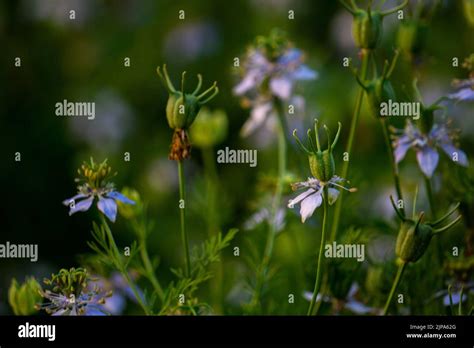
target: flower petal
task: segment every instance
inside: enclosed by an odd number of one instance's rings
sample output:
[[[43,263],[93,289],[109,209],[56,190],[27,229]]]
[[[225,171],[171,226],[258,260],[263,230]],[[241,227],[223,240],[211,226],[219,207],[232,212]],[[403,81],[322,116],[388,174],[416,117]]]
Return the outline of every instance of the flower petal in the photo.
[[[290,75],[283,75],[281,76],[272,78],[270,81],[270,88],[274,95],[284,100],[286,100],[290,98],[293,87],[293,81]]]
[[[288,207],[290,208],[294,208],[294,205],[299,203],[301,201],[307,197],[311,194],[316,192],[315,190],[311,188],[300,194],[296,197],[288,202]]]
[[[117,211],[117,205],[114,199],[110,198],[99,197],[99,200],[97,204],[98,209],[111,221],[115,223]]]
[[[318,78],[318,73],[305,65],[300,65],[292,74],[292,78],[296,80],[313,80],[317,78]]]
[[[404,135],[397,139],[395,143],[394,154],[396,163],[398,163],[403,160],[408,150],[411,146],[411,142],[410,138],[406,135]]]
[[[261,82],[263,80],[263,76],[260,70],[258,69],[250,69],[241,81],[241,82],[236,85],[233,90],[234,94],[238,95],[242,95],[249,91],[250,90],[257,87]]]
[[[263,124],[272,110],[272,103],[262,103],[254,106],[251,112],[250,117],[245,123],[242,128],[241,133],[242,136],[247,136],[254,132],[257,128]]]
[[[112,191],[108,193],[107,192],[106,196],[113,199],[121,201],[122,203],[134,205],[135,203],[134,201],[128,198],[119,192],[117,191]]]
[[[73,200],[70,201],[70,206],[71,207],[69,213],[70,216],[75,213],[80,211],[83,212],[88,210],[91,206],[95,197],[91,196],[89,198],[76,202]],[[74,203],[75,204],[71,204],[73,201]]]
[[[447,142],[448,143],[441,143],[440,146],[443,150],[449,157],[452,161],[460,165],[467,167],[468,165],[468,160],[466,154],[461,150],[457,148],[451,143]],[[455,155],[457,156],[457,160],[452,159]]]
[[[63,201],[63,205],[68,206],[74,201],[75,201],[80,198],[83,198],[87,197],[87,196],[81,193],[78,194],[70,198]]]
[[[303,200],[300,205],[300,213],[303,224],[304,223],[306,219],[312,215],[316,208],[320,206],[322,202],[322,196],[320,192],[316,192],[315,194],[310,195]]]
[[[458,101],[474,101],[474,91],[472,88],[468,87],[469,88],[463,88],[458,91],[455,93],[451,94],[448,96],[450,99],[454,99]]]
[[[428,146],[424,146],[424,147],[420,149],[417,153],[417,160],[420,168],[425,175],[430,178],[437,166],[439,158],[439,156],[436,150]]]
[[[330,205],[334,204],[337,199],[339,195],[340,191],[335,188],[329,188],[328,191],[328,201],[329,205]]]
[[[356,314],[360,314],[360,315],[369,313],[373,311],[373,308],[369,307],[362,303],[353,299],[350,299],[350,300],[346,302],[344,307],[349,310]]]

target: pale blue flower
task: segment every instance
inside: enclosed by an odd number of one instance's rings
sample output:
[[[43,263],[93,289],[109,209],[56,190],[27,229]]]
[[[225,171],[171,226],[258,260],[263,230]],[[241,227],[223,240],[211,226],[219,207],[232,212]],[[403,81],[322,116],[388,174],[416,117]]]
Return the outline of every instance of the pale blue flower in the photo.
[[[92,189],[87,184],[80,186],[80,193],[70,198],[63,201],[63,204],[70,207],[69,216],[77,212],[83,212],[89,210],[93,203],[95,198],[98,198],[97,207],[110,221],[115,222],[117,213],[117,201],[127,204],[135,205],[135,202],[131,200],[116,190],[110,185],[100,189]]]
[[[56,316],[76,316],[80,315],[93,316],[101,316],[109,314],[104,307],[105,299],[111,295],[110,293],[104,293],[99,291],[99,289],[94,289],[94,291],[82,292],[76,297],[73,295],[67,296],[61,293],[58,294],[48,290],[44,291],[42,295],[48,302],[41,305],[41,308],[45,310],[49,314]]]
[[[274,104],[274,98],[278,98],[285,101],[290,102],[295,96],[293,92],[294,86],[297,81],[312,80],[318,77],[317,72],[311,69],[303,63],[303,54],[299,49],[293,48],[289,48],[281,55],[273,61],[267,58],[261,50],[257,49],[250,50],[246,58],[244,65],[244,71],[242,80],[234,87],[234,93],[239,96],[246,96],[247,100],[251,108],[250,118],[244,125],[241,132],[243,136],[247,136],[260,126],[273,117],[275,117]]]
[[[395,130],[395,138],[393,142],[395,160],[398,164],[403,159],[410,148],[415,149],[418,164],[422,172],[428,177],[432,176],[438,164],[439,160],[438,148],[441,148],[449,157],[452,161],[462,166],[468,167],[468,160],[465,153],[454,145],[453,140],[455,134],[450,130],[446,124],[434,124],[430,131],[427,135],[423,134],[412,122],[408,121],[407,122],[404,130]]]

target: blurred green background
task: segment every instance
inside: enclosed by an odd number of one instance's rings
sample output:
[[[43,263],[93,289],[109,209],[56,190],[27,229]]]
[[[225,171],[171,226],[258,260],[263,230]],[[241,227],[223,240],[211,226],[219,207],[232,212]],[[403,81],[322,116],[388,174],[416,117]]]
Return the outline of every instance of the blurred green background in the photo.
[[[358,88],[350,71],[342,67],[342,57],[352,57],[357,63],[357,52],[351,37],[351,16],[335,1],[290,0],[120,1],[1,0],[0,5],[0,125],[1,181],[0,242],[39,243],[39,262],[31,263],[27,260],[0,260],[0,314],[10,313],[6,301],[6,293],[12,276],[22,280],[27,273],[42,277],[62,267],[77,266],[77,255],[89,252],[86,241],[90,240],[91,219],[96,218],[95,209],[68,217],[68,209],[60,202],[76,193],[74,180],[77,167],[91,156],[100,161],[106,158],[118,172],[116,184],[119,189],[126,186],[136,188],[149,204],[149,214],[157,223],[149,243],[151,254],[160,256],[159,276],[165,281],[172,279],[168,268],[180,266],[182,261],[179,229],[177,173],[176,164],[166,158],[172,133],[167,124],[165,114],[167,95],[155,72],[156,66],[166,63],[173,80],[177,82],[182,70],[187,70],[191,87],[196,73],[203,73],[206,86],[216,79],[221,92],[209,107],[224,109],[229,117],[228,138],[216,148],[258,148],[258,167],[230,164],[216,166],[222,191],[219,196],[222,231],[234,226],[242,230],[231,246],[239,246],[243,255],[253,246],[261,250],[266,227],[245,230],[245,221],[257,211],[262,197],[272,191],[262,185],[262,176],[276,174],[276,148],[272,134],[264,130],[250,138],[241,138],[238,132],[249,115],[231,91],[239,79],[232,65],[234,57],[241,57],[256,35],[266,35],[275,27],[285,30],[292,42],[306,53],[306,64],[319,72],[319,80],[298,84],[297,90],[306,100],[305,110],[291,120],[289,124],[304,130],[316,116],[334,130],[338,120],[343,123],[342,140],[337,148],[336,169],[342,165],[340,161]],[[398,94],[404,99],[404,86],[410,86],[413,75],[418,76],[421,91],[428,103],[453,90],[451,79],[466,77],[462,69],[451,67],[452,57],[464,58],[473,52],[473,30],[464,18],[460,1],[442,1],[429,25],[423,48],[414,62],[404,57],[396,68],[394,84]],[[355,152],[351,160],[351,181],[360,191],[345,200],[341,229],[351,226],[361,227],[363,231],[396,236],[396,226],[387,197],[392,191],[392,180],[379,123],[364,110],[356,136]],[[319,214],[303,226],[294,211],[288,209],[285,230],[278,236],[274,259],[278,266],[274,289],[273,313],[299,314],[307,305],[300,293],[311,288],[320,227]],[[206,203],[199,199],[205,189],[202,154],[196,147],[186,166],[191,241],[193,245],[208,236],[202,213]],[[462,127],[461,146],[473,161],[474,120],[471,106],[460,105],[448,108],[455,124]],[[229,249],[226,258],[225,286],[230,299],[245,300],[238,287],[245,278],[245,262],[233,257]],[[65,100],[96,102],[96,120],[55,116],[55,103]],[[382,48],[376,53],[379,63],[393,55],[399,21],[392,15],[385,22]],[[412,153],[401,165],[406,191],[411,192],[421,178]],[[290,170],[299,181],[310,175],[304,156],[291,146],[288,152]],[[128,245],[133,239],[122,217],[112,227],[119,244]],[[463,231],[448,236],[450,244],[463,241]],[[297,305],[287,308],[287,295],[295,293]],[[295,10],[295,20],[288,20],[288,10]],[[14,152],[21,152],[21,162],[14,162]],[[131,162],[123,161],[125,151],[131,153]],[[69,10],[75,10],[76,20],[69,20]],[[21,57],[21,67],[14,67],[15,57]],[[179,10],[185,10],[185,20],[178,19]],[[124,67],[125,57],[130,57],[131,67]],[[427,207],[422,192],[421,205]],[[387,0],[387,8],[395,3]]]

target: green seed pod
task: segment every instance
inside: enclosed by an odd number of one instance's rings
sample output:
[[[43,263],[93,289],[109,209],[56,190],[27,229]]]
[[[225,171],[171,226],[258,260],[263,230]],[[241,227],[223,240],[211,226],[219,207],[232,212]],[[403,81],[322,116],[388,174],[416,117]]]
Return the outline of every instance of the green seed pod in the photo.
[[[181,86],[181,90],[179,91],[175,89],[170,79],[165,64],[162,71],[158,66],[157,72],[164,85],[169,92],[169,96],[166,108],[166,115],[169,126],[174,130],[185,129],[189,128],[196,118],[200,110],[201,106],[205,104],[216,96],[218,92],[217,83],[215,82],[210,88],[198,95],[202,85],[202,77],[199,73],[197,86],[192,93],[185,93],[184,88],[186,71],[182,73]]]
[[[34,277],[30,277],[32,278],[27,278],[23,284],[19,284],[14,278],[12,281],[9,289],[8,296],[9,303],[15,315],[31,315],[37,312],[36,306],[41,300],[41,294],[40,296],[41,287]]]
[[[308,137],[308,147],[302,144],[296,134],[296,130],[294,130],[293,135],[299,146],[308,156],[309,163],[311,174],[317,179],[322,182],[328,182],[335,174],[335,163],[333,155],[333,150],[338,140],[342,124],[338,123],[338,130],[331,144],[331,141],[328,128],[324,125],[327,135],[328,144],[326,150],[321,150],[318,132],[318,123],[316,119],[315,122],[314,133],[315,131],[314,141],[311,132],[310,128],[307,133]]]
[[[433,229],[428,225],[413,221],[414,220],[407,220],[402,223],[400,228],[396,243],[396,254],[401,261],[408,262],[415,262],[420,259],[426,251],[433,236]]]
[[[367,10],[363,10],[357,6],[355,1],[351,1],[348,3],[344,0],[340,0],[341,4],[353,15],[353,22],[352,29],[353,37],[357,47],[361,49],[375,49],[379,44],[381,40],[383,28],[383,18],[400,10],[407,5],[408,0],[404,0],[400,5],[386,11],[373,11],[371,8],[371,1],[369,1],[369,6]]]
[[[335,162],[332,153],[327,150],[321,152],[317,152],[308,156],[310,168],[312,175],[319,180],[325,182],[331,179],[335,174]]]
[[[175,129],[185,129],[189,128],[196,118],[200,110],[201,106],[195,96],[189,94],[185,94],[184,98],[180,94],[170,94],[167,104],[166,109],[166,115],[170,128]]]
[[[423,48],[426,40],[428,31],[428,27],[425,22],[421,21],[409,20],[405,20],[407,21],[402,21],[398,29],[397,38],[397,44],[401,51],[408,55],[415,54],[419,54]]]
[[[353,37],[357,47],[364,49],[375,49],[381,41],[382,33],[382,26],[383,18],[380,12],[375,11],[369,12],[360,9],[355,12],[352,28]]]
[[[424,213],[422,211],[416,219],[415,215],[416,201],[417,191],[416,191],[413,205],[414,209],[413,218],[411,219],[406,218],[403,210],[401,210],[396,206],[392,196],[390,197],[393,208],[402,222],[400,228],[397,238],[395,251],[399,262],[405,263],[418,261],[425,253],[433,236],[449,229],[457,223],[463,217],[460,215],[442,228],[438,226],[446,221],[457,209],[459,207],[459,203],[450,211],[434,222],[423,222]]]

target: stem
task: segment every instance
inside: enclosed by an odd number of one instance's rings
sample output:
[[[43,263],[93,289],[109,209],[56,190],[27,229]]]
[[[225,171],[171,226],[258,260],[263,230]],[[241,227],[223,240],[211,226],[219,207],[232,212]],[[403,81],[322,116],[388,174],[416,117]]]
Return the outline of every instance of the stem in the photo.
[[[273,250],[274,243],[276,232],[276,226],[275,222],[278,211],[280,205],[283,188],[283,183],[286,172],[286,148],[285,123],[283,105],[279,99],[275,98],[275,106],[278,116],[278,121],[279,121],[277,129],[278,145],[278,178],[275,193],[269,218],[269,226],[263,258],[261,263],[257,271],[255,289],[251,303],[251,308],[255,308],[260,302],[260,298],[262,290],[264,284]]]
[[[437,215],[435,206],[434,201],[433,195],[430,178],[429,178],[425,175],[423,175],[429,203],[431,212],[432,214],[432,218],[435,219]]]
[[[183,204],[182,209],[180,206],[180,217],[181,231],[181,235],[185,256],[185,273],[186,277],[190,277],[190,272],[191,266],[189,248],[188,240],[188,236],[186,232],[185,223],[185,186],[182,160],[178,160],[178,165],[179,185],[180,205]]]
[[[216,205],[216,186],[218,183],[218,177],[216,168],[215,163],[216,164],[213,147],[202,149],[202,153],[204,165],[207,184],[207,217],[208,231],[210,236],[215,235],[218,231],[219,227],[218,216],[216,213],[219,209]]]
[[[399,284],[404,271],[407,264],[406,262],[402,262],[399,267],[394,281],[388,298],[384,308],[383,315],[386,315],[388,311],[389,306],[392,300],[394,294]]]
[[[400,181],[400,177],[398,171],[398,167],[394,157],[392,144],[390,138],[387,119],[383,118],[381,121],[384,137],[385,143],[388,151],[392,169],[392,174],[398,199],[403,201],[403,199]],[[402,214],[404,214],[404,208],[400,208]]]
[[[354,140],[355,132],[360,114],[364,95],[365,91],[361,86],[357,97],[356,104],[350,127],[349,136],[346,148],[346,152],[351,156],[352,148]],[[342,203],[344,195],[344,192],[341,192],[338,199],[336,203],[330,239],[332,241],[336,240],[337,232],[339,224],[340,217],[342,210]],[[369,53],[370,51],[366,49],[361,49],[362,59],[362,63],[360,79],[363,81],[365,81],[367,77],[367,69],[369,61]],[[344,161],[342,169],[341,177],[347,179],[347,177],[349,166],[349,161]]]
[[[216,168],[214,150],[211,146],[206,148],[202,149],[202,153],[207,184],[207,206],[206,219],[209,236],[210,237],[217,235],[219,231],[220,222],[219,221],[219,215],[215,213],[220,210],[216,202],[219,187],[215,187],[218,185],[219,181]],[[223,263],[219,262],[213,266],[214,272],[214,276],[210,285],[211,297],[213,300],[212,304],[216,314],[223,314],[223,304],[224,300],[223,291]]]
[[[323,203],[323,212],[322,231],[319,252],[317,263],[315,284],[311,301],[308,309],[307,316],[313,315],[314,308],[321,285],[321,270],[323,251],[326,238],[326,232],[327,216],[329,207],[328,200],[328,188],[326,187],[324,188]]]
[[[110,242],[110,244],[113,249],[115,255],[116,261],[115,259],[116,266],[118,270],[122,275],[126,281],[133,293],[137,301],[147,316],[151,314],[149,309],[143,301],[143,300],[139,294],[135,284],[131,279],[129,275],[127,270],[125,269],[121,259],[119,251],[112,233],[104,217],[102,215],[102,221],[105,227],[106,232]]]
[[[162,288],[157,278],[156,278],[154,270],[147,251],[145,238],[142,238],[141,243],[141,247],[140,252],[143,264],[147,273],[148,277],[148,278],[152,284],[156,293],[157,293],[159,297],[162,302],[164,301],[164,293]]]

